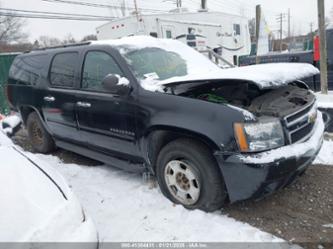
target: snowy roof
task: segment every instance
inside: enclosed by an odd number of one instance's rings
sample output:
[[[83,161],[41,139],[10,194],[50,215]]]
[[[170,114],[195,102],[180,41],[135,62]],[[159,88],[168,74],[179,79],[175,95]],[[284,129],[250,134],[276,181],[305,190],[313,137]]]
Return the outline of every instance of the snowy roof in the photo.
[[[127,46],[136,49],[140,49],[150,47],[160,48],[172,52],[177,53],[180,57],[186,61],[187,67],[187,75],[169,78],[164,80],[160,80],[156,77],[142,80],[142,86],[147,90],[160,90],[162,86],[172,83],[190,81],[216,79],[235,79],[251,81],[255,83],[260,89],[268,88],[272,88],[315,75],[319,73],[319,70],[310,64],[296,63],[280,63],[264,64],[228,69],[221,69],[206,57],[183,43],[179,41],[168,39],[158,39],[148,36],[132,36],[114,40],[110,40],[96,41],[91,44],[99,44],[115,46]],[[125,53],[120,47],[119,49],[120,53]]]

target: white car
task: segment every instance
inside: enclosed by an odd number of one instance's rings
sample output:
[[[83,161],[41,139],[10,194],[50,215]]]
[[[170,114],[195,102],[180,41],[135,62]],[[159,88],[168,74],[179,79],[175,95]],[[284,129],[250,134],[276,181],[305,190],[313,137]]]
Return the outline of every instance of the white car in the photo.
[[[71,190],[62,176],[54,169],[30,153],[26,153],[17,147],[2,133],[0,128],[0,222],[0,243],[5,242],[90,242],[88,243],[82,243],[82,248],[98,248],[98,235],[93,222],[85,213],[76,197]]]

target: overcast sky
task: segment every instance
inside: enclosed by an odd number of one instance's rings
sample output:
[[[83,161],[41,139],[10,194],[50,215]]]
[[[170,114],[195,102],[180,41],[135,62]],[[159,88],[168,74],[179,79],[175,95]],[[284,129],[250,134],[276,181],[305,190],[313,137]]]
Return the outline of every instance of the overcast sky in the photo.
[[[252,18],[255,14],[255,4],[261,4],[265,15],[271,30],[277,30],[279,26],[276,20],[277,15],[282,12],[287,13],[290,7],[292,19],[292,30],[296,33],[305,33],[310,31],[310,23],[314,22],[314,30],[317,26],[317,0],[224,0],[207,0],[209,9],[214,10],[223,11],[228,13],[245,15]],[[26,19],[26,24],[25,29],[32,41],[42,35],[46,35],[61,38],[63,38],[70,33],[77,39],[79,39],[86,35],[95,33],[95,28],[106,22],[78,21],[62,21],[54,20]],[[69,13],[110,16],[119,16],[120,12],[106,8],[98,8],[74,5],[46,2],[42,0],[0,0],[1,8],[12,8],[24,10],[32,10]],[[161,0],[138,0],[139,7],[144,8],[156,9],[168,11],[176,5]],[[183,6],[188,8],[193,11],[198,9],[200,0],[183,0]],[[81,1],[95,3],[110,4],[119,5],[120,0],[71,0],[74,1]],[[333,7],[333,0],[325,0],[327,16],[329,16],[330,11]],[[127,0],[129,6],[133,6],[133,0]]]

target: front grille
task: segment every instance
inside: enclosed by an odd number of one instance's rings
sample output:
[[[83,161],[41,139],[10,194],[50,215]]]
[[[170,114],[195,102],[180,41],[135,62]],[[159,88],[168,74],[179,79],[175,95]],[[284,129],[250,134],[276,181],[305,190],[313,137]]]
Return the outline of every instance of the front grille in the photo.
[[[307,137],[307,135],[311,134],[312,129],[313,131],[314,123],[309,123],[304,127],[299,130],[296,131],[290,134],[291,142],[292,143],[296,143],[303,140],[303,139]]]
[[[307,114],[313,107],[313,105],[309,105],[309,106],[305,108],[300,111],[293,114],[289,116],[288,115],[286,119],[288,123],[291,123],[301,117]]]
[[[286,134],[289,144],[297,143],[302,142],[308,139],[311,135],[312,134],[315,123],[317,108],[317,107],[314,100],[312,103],[306,106],[300,110],[292,114],[285,117],[284,116],[284,121],[286,129]]]

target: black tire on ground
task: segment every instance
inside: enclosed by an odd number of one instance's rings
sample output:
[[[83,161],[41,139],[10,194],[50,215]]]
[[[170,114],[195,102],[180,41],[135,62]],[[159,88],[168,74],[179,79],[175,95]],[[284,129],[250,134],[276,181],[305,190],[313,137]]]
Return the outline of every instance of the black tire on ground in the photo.
[[[161,190],[164,195],[174,203],[181,204],[186,208],[191,209],[199,209],[210,212],[220,209],[226,201],[227,193],[222,175],[212,154],[206,146],[194,140],[185,138],[173,141],[163,147],[158,156],[156,170],[157,179]],[[187,172],[189,168],[192,173],[190,174],[185,173],[183,176],[182,172]],[[193,194],[198,198],[191,198],[192,192],[197,194]],[[186,201],[179,200],[184,196],[185,196]],[[191,192],[190,195],[186,194],[186,191]],[[177,193],[180,193],[181,197],[177,196]],[[186,174],[190,176],[183,178]],[[192,180],[194,175],[196,180]],[[197,190],[197,189],[199,189],[199,196]],[[185,195],[184,195],[183,190],[185,190]]]
[[[29,138],[33,148],[36,152],[41,153],[45,153],[43,154],[49,153],[55,150],[55,144],[53,139],[51,136],[44,127],[37,113],[35,112],[31,112],[28,117],[27,120],[26,124]]]

